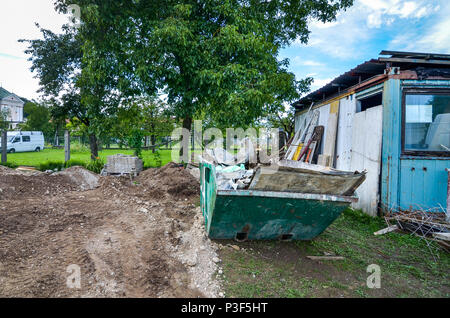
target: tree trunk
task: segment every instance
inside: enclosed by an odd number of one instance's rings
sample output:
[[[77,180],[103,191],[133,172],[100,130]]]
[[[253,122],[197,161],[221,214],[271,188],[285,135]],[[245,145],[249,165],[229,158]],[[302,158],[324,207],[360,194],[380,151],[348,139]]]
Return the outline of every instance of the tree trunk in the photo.
[[[151,135],[150,139],[151,138],[152,153],[155,153],[156,151],[156,146],[155,148],[156,142],[156,137],[155,135]]]
[[[89,139],[91,154],[91,158],[92,160],[96,160],[98,157],[98,142],[97,138],[95,134],[91,134],[89,135]]]
[[[183,128],[187,129],[190,133],[191,130],[192,124],[192,119],[190,116],[186,116],[183,120]],[[183,152],[184,148],[186,148],[186,149],[188,153],[190,142],[190,140],[183,140],[183,144],[188,147],[184,147],[180,144],[180,158],[183,158],[184,153]],[[185,160],[182,159],[183,163]],[[186,158],[188,158],[187,156],[186,154]],[[186,161],[185,163],[187,163]]]

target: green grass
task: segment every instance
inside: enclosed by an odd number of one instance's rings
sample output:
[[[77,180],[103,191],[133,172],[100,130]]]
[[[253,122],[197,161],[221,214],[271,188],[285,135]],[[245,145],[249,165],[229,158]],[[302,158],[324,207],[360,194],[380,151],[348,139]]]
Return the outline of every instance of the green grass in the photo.
[[[239,251],[226,247],[220,250],[223,266],[225,292],[227,297],[450,297],[450,255],[444,251],[436,249],[433,257],[424,241],[417,237],[402,233],[391,233],[380,236],[373,236],[374,232],[387,226],[382,219],[369,217],[358,211],[348,210],[321,235],[312,241],[281,242],[275,241],[257,241],[240,243],[232,242],[217,242],[225,245],[229,243],[242,247]],[[366,284],[367,278],[370,274],[366,272],[369,264],[378,264],[381,269],[381,289],[369,289]],[[345,257],[345,261],[311,261],[306,256],[312,255],[325,255],[326,253]]]
[[[8,165],[15,166],[30,166],[38,168],[42,168],[46,166],[51,167],[57,167],[64,163],[64,149],[45,149],[44,151],[38,152],[12,153],[8,154]],[[142,156],[145,168],[158,167],[157,156],[150,151],[143,151]],[[71,153],[71,161],[75,162],[88,164],[91,160],[89,151],[78,151],[78,148],[76,152]],[[112,150],[104,150],[99,152],[100,160],[106,162],[108,156],[120,153],[123,154],[130,155],[134,154],[132,150],[123,150],[116,149]],[[160,150],[161,164],[164,165],[171,161],[171,150]]]

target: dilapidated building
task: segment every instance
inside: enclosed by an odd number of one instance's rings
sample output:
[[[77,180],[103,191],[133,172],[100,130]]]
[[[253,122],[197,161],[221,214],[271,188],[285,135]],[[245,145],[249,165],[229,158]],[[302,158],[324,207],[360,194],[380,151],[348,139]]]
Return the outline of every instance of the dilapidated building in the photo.
[[[446,169],[450,167],[450,54],[437,54],[382,51],[382,58],[369,60],[341,75],[328,84],[304,97],[293,105],[296,109],[296,130],[303,129],[307,118],[313,112],[319,112],[318,125],[324,126],[324,133],[318,163],[343,170],[368,170],[367,179],[357,191],[359,202],[353,206],[373,215],[393,209],[407,210],[424,209],[435,209],[441,211],[447,209],[448,175]]]

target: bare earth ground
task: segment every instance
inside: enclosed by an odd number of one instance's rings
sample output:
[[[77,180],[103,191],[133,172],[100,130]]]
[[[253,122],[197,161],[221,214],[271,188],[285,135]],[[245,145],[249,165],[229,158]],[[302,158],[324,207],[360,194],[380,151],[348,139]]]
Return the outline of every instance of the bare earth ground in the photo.
[[[182,168],[170,164],[164,168],[147,170],[133,181],[127,178],[99,177],[79,167],[70,168],[63,172],[50,175],[38,172],[19,172],[0,166],[0,297],[218,297],[221,286],[215,278],[218,260],[216,252],[217,248],[204,234],[203,223],[198,200],[199,182]],[[73,263],[81,268],[81,289],[69,289],[66,283],[71,273],[66,270]]]
[[[0,166],[0,297],[215,297],[224,295],[232,297],[450,297],[450,255],[439,250],[432,256],[424,241],[411,235],[393,232],[382,236],[373,236],[374,232],[386,226],[383,220],[370,218],[357,211],[347,211],[316,239],[306,242],[261,241],[238,243],[231,241],[212,242],[206,238],[199,203],[199,183],[187,171],[173,163],[163,168],[147,170],[133,181],[127,178],[99,177],[79,167],[73,167],[60,173],[20,172]],[[381,267],[381,289],[370,289],[366,286],[367,268],[372,263]],[[74,264],[81,268],[81,289],[69,289],[66,283],[71,274],[67,269]],[[340,261],[315,261],[308,259],[308,255],[338,255],[346,257]]]

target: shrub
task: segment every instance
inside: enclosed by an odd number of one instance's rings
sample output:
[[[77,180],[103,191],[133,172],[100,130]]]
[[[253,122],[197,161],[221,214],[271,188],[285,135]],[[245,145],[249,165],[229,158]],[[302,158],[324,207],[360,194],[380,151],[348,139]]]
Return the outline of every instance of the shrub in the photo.
[[[18,165],[10,162],[5,162],[7,163],[0,163],[1,166],[4,166],[9,168],[14,169],[18,167]]]
[[[100,174],[105,164],[103,160],[99,159],[91,161],[85,165],[85,168],[95,173]]]
[[[104,167],[104,163],[102,159],[98,159],[93,161],[87,162],[79,160],[71,160],[65,163],[61,161],[50,161],[44,162],[38,165],[37,169],[41,171],[54,170],[60,171],[64,168],[69,168],[75,166],[81,166],[95,173],[99,174]]]
[[[83,153],[90,152],[90,150],[88,146],[81,143],[77,141],[76,142],[72,142],[70,146],[71,153]]]
[[[45,161],[47,162],[43,162],[38,165],[37,169],[41,171],[54,170],[56,170],[61,171],[65,166],[64,162],[60,161]]]

